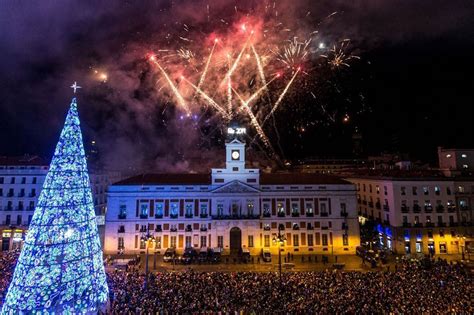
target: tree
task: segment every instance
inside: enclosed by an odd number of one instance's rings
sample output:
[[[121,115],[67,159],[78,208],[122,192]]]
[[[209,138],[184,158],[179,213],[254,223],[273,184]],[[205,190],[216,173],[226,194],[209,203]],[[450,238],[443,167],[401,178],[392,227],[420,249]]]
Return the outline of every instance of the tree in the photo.
[[[73,98],[40,195],[6,298],[2,313],[32,313],[36,312],[59,313],[78,313],[95,312],[107,301],[108,291],[90,184],[77,109],[76,99]]]

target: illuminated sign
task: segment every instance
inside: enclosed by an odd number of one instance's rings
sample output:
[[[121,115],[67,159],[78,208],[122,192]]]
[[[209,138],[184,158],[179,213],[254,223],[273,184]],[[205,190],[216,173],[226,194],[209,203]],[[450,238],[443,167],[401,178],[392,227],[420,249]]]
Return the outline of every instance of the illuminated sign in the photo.
[[[246,134],[246,128],[235,128],[229,127],[227,130],[228,134],[231,135],[241,135]]]

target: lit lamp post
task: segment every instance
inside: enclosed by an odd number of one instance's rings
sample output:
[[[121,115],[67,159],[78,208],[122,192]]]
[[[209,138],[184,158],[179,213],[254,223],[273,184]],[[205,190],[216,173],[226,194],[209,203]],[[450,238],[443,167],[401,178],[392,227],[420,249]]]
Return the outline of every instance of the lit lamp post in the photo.
[[[273,242],[274,244],[278,243],[278,257],[279,269],[279,273],[280,285],[282,282],[282,272],[281,253],[281,246],[283,246],[286,240],[286,238],[284,234],[281,234],[281,225],[279,225],[278,230],[278,234],[273,237]]]
[[[147,228],[147,232],[145,233],[141,236],[141,240],[145,242],[146,248],[145,270],[145,280],[144,285],[145,289],[147,289],[148,279],[148,269],[149,249],[149,243],[150,241],[153,242],[155,241],[154,236],[154,235],[150,233],[149,228]]]

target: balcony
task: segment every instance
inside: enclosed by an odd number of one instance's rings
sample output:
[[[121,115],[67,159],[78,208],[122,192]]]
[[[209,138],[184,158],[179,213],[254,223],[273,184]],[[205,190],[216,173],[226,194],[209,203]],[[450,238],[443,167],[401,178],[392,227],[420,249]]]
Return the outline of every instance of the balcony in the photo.
[[[403,222],[402,226],[406,228],[408,228],[412,226],[411,223],[405,222]]]
[[[374,203],[371,201],[369,201],[368,204],[369,207],[374,207]]]
[[[348,215],[349,214],[345,211],[341,211],[340,214],[341,217],[347,217]]]
[[[469,207],[467,206],[461,206],[458,208],[462,211],[468,211],[469,209]]]
[[[36,207],[32,206],[33,207],[29,206],[25,209],[28,211],[33,211],[36,209],[34,208]]]
[[[120,227],[118,230],[118,233],[125,233],[125,228],[124,227]]]
[[[148,218],[148,214],[140,214],[139,218],[140,216],[140,219],[147,219]]]
[[[314,217],[314,212],[306,212],[305,216],[306,214],[306,217]]]
[[[271,213],[269,212],[264,212],[262,216],[265,218],[270,218],[271,217]]]
[[[36,197],[36,193],[30,193],[28,196],[31,198]]]
[[[416,223],[415,222],[414,227],[423,227],[423,224],[421,223]]]
[[[362,203],[361,199],[357,199],[357,203],[360,204]]]
[[[436,208],[436,212],[439,213],[443,213],[444,211],[444,206],[442,205],[437,205]]]
[[[158,225],[157,225],[155,229],[155,232],[162,232],[162,227]]]
[[[201,213],[200,216],[200,218],[208,218],[208,214]]]
[[[389,205],[385,204],[383,206],[383,210],[388,212],[390,209]]]
[[[270,231],[271,229],[271,227],[269,226],[264,226],[263,229],[265,231]]]
[[[450,222],[449,225],[451,227],[457,227],[459,224],[456,222]]]
[[[416,213],[420,213],[421,211],[421,207],[419,205],[415,204],[414,206],[413,204],[413,212]]]
[[[178,229],[175,227],[171,227],[170,230],[170,232],[177,232]]]
[[[156,219],[162,219],[163,218],[163,214],[162,213],[160,214],[156,213],[155,216]]]
[[[18,194],[18,197],[25,197],[25,193],[23,192],[22,192]]]
[[[321,229],[323,230],[327,230],[330,228],[327,226],[322,226]]]
[[[191,226],[187,226],[185,229],[185,232],[192,232],[192,230]]]
[[[206,227],[201,227],[200,230],[201,232],[205,232],[209,229]]]
[[[185,216],[185,218],[193,218],[193,214],[191,213],[186,213]]]
[[[376,205],[376,209],[381,209],[381,203],[380,202],[376,202],[375,207]]]
[[[427,213],[432,213],[433,211],[433,207],[431,206],[425,206],[424,208],[424,212]]]
[[[435,225],[435,224],[431,222],[428,222],[424,225],[427,227],[434,227]]]
[[[348,230],[349,228],[347,224],[343,223],[342,225],[342,229],[344,230]]]
[[[141,227],[139,231],[142,233],[143,233],[147,232],[147,228],[145,227]]]
[[[314,226],[313,226],[310,224],[307,225],[307,230],[314,230]]]
[[[285,213],[283,212],[278,212],[277,216],[280,217],[285,217]]]
[[[328,213],[326,212],[321,212],[320,215],[322,217],[328,217]]]
[[[299,217],[300,215],[300,213],[298,212],[292,212],[291,216],[294,217]]]
[[[259,219],[259,216],[257,215],[214,215],[210,217],[214,220],[223,220],[242,219]]]
[[[127,215],[126,217],[126,214],[119,214],[118,217],[118,219],[126,219]]]
[[[409,213],[409,207],[405,205],[402,205],[401,208],[401,212],[404,213]]]
[[[363,200],[362,203],[363,205],[367,205],[367,201],[365,200]]]
[[[173,219],[177,219],[178,218],[178,214],[170,214],[170,218]]]
[[[7,197],[14,197],[14,194],[11,192],[10,191],[7,195]]]
[[[446,223],[444,222],[438,222],[437,226],[438,224],[438,227],[446,227]]]

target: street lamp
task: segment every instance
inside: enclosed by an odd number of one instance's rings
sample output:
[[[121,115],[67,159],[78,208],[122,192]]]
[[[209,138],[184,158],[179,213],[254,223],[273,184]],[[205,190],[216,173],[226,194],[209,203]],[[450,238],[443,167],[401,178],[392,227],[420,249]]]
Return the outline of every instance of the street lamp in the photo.
[[[279,269],[279,273],[280,285],[282,282],[282,272],[281,253],[281,246],[283,246],[286,240],[286,238],[284,234],[281,234],[282,229],[282,225],[281,223],[278,227],[278,234],[273,237],[273,242],[274,244],[278,243],[278,249]]]
[[[149,249],[149,243],[150,241],[154,242],[155,240],[154,235],[150,233],[149,228],[150,227],[147,227],[147,231],[142,234],[141,239],[141,240],[145,242],[146,248],[145,270],[145,280],[144,285],[145,289],[147,289],[148,281],[148,269]]]

